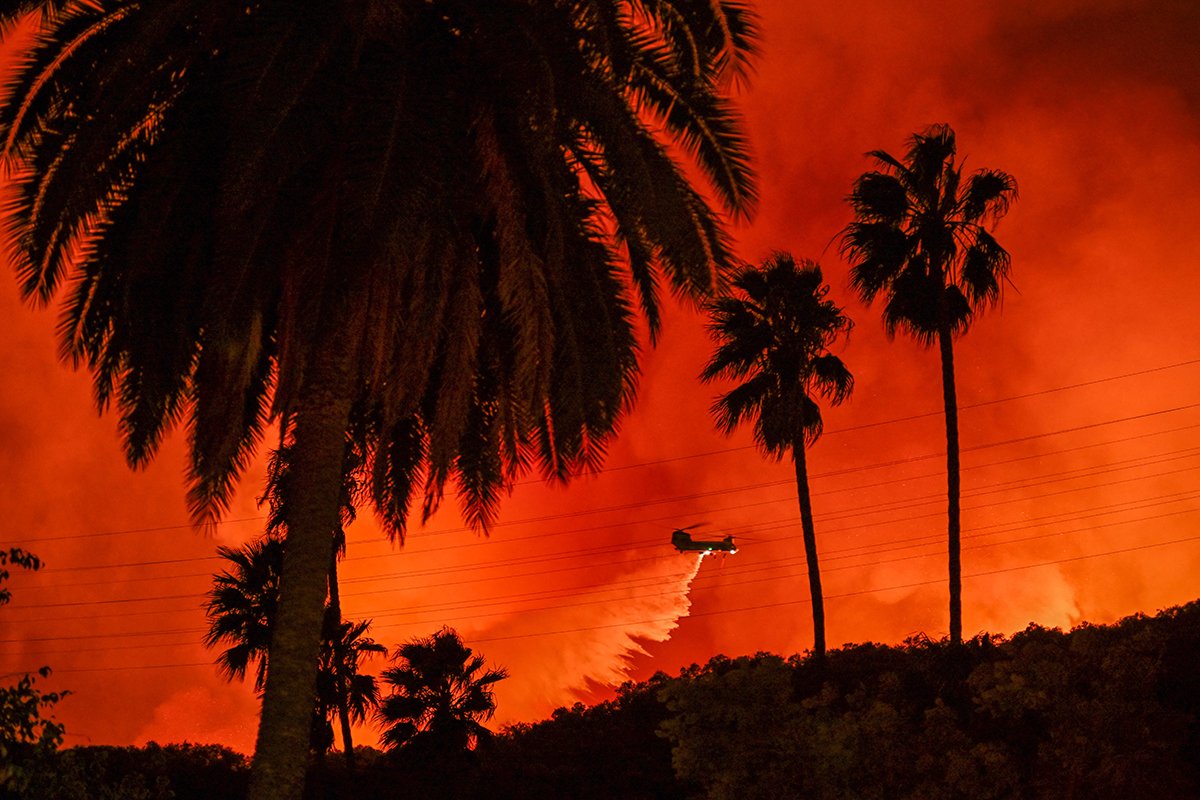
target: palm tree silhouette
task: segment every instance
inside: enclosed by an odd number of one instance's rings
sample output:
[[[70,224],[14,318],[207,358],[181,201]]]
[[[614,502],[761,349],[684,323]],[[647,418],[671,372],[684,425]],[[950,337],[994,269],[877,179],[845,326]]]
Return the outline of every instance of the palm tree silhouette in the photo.
[[[262,692],[266,681],[268,652],[274,627],[278,618],[279,579],[283,556],[283,541],[270,535],[238,548],[218,547],[218,555],[228,561],[229,565],[213,578],[213,586],[208,595],[207,614],[210,626],[203,642],[209,649],[228,644],[218,655],[217,666],[228,680],[243,680],[253,666],[255,692]]]
[[[449,628],[443,628],[429,637],[414,639],[399,647],[393,657],[397,663],[382,673],[382,679],[392,690],[381,702],[376,717],[382,728],[381,741],[389,751],[404,748],[431,754],[463,752],[473,748],[478,742],[492,735],[482,723],[491,718],[495,710],[494,685],[508,676],[503,668],[484,669],[485,659],[464,644],[456,632]]]
[[[227,645],[218,655],[217,664],[228,680],[243,680],[253,667],[255,691],[261,693],[266,683],[271,635],[278,618],[280,576],[284,559],[284,541],[270,534],[240,548],[219,547],[218,554],[230,562],[230,566],[215,577],[207,608],[210,624],[204,643],[211,648]],[[333,740],[329,719],[337,717],[342,723],[343,744],[349,769],[354,769],[352,738],[346,729],[351,722],[361,722],[378,703],[379,693],[375,677],[360,672],[361,662],[375,654],[385,654],[387,649],[367,637],[371,621],[342,621],[338,612],[330,603],[324,616],[314,706],[311,710],[309,745],[322,756]]]
[[[65,357],[92,370],[99,407],[117,409],[129,463],[144,466],[176,423],[189,429],[191,512],[200,522],[220,515],[267,427],[277,421],[296,448],[281,607],[275,629],[249,797],[300,797],[330,554],[347,430],[359,426],[370,500],[390,534],[402,541],[415,496],[424,520],[436,510],[452,475],[470,524],[486,528],[506,487],[531,466],[557,481],[598,463],[633,397],[638,366],[637,317],[657,333],[661,282],[682,297],[703,300],[733,261],[720,217],[674,154],[693,162],[711,185],[713,201],[734,214],[748,214],[756,194],[740,122],[727,97],[728,78],[744,74],[756,41],[755,19],[743,0],[628,4],[597,0],[403,0],[300,4],[284,0],[71,3],[25,0],[0,11],[0,27],[28,8],[41,12],[39,37],[9,78],[0,118],[0,158],[15,177],[15,198],[2,212],[25,297],[45,302],[65,294],[60,340]]]
[[[327,654],[336,657],[332,664],[345,663],[348,653],[338,657],[335,651],[343,639],[344,631],[330,631],[330,625],[350,626],[342,617],[338,576],[338,563],[346,554],[346,529],[356,518],[356,505],[363,493],[359,478],[366,459],[361,444],[353,435],[348,435],[345,442],[338,520],[331,534],[331,549],[328,578],[328,604],[323,631],[322,668],[331,666]],[[286,538],[289,499],[291,487],[291,460],[295,444],[285,440],[272,454],[268,467],[267,490],[259,502],[269,504],[266,531],[270,537],[282,540]],[[354,672],[344,667],[318,674],[318,699],[327,696],[336,702],[347,768],[352,772],[355,768],[352,722],[362,720],[364,711],[355,712],[349,703],[355,687],[345,685],[348,676]],[[336,685],[321,687],[327,674]],[[380,645],[378,652],[385,652]]]
[[[819,265],[806,261],[798,266],[791,255],[780,251],[756,267],[748,267],[738,272],[731,283],[736,293],[720,297],[709,306],[710,328],[718,347],[701,375],[702,380],[731,379],[741,382],[712,405],[718,427],[728,435],[743,421],[753,418],[755,441],[764,452],[777,459],[790,451],[794,464],[813,615],[815,656],[823,660],[826,648],[824,610],[814,524],[807,476],[806,449],[818,440],[823,426],[820,409],[814,397],[818,395],[838,406],[851,394],[854,379],[839,357],[831,354],[828,348],[851,329],[852,321],[826,296],[828,292]]]
[[[857,178],[849,199],[856,217],[843,232],[842,247],[851,262],[851,283],[867,305],[882,293],[886,298],[882,318],[889,338],[902,331],[914,337],[923,347],[940,346],[947,444],[950,637],[955,645],[962,642],[960,528],[960,479],[958,430],[952,337],[965,333],[977,312],[1000,301],[1010,267],[1010,256],[988,230],[1006,214],[1017,195],[1016,179],[1004,172],[980,168],[964,181],[961,166],[956,161],[956,137],[949,125],[936,125],[911,137],[905,158],[900,160],[881,150],[868,153],[880,167]]]
[[[386,648],[367,636],[371,621],[340,621],[331,604],[327,613],[317,679],[317,716],[324,720],[331,720],[336,717],[340,722],[343,748],[348,770],[355,770],[351,724],[363,722],[378,705],[380,700],[378,683],[375,676],[361,672],[360,667],[364,660],[376,654],[386,654]]]

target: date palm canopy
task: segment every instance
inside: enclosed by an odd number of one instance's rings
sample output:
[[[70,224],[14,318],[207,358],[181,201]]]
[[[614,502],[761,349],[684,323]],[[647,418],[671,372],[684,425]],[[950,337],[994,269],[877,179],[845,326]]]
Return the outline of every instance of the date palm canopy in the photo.
[[[733,262],[722,216],[746,214],[756,198],[747,145],[728,94],[756,48],[756,17],[742,0],[341,0],[312,4],[283,0],[19,0],[0,13],[0,29],[11,29],[26,11],[40,14],[35,40],[5,81],[0,112],[0,158],[16,193],[2,214],[23,293],[35,302],[63,301],[59,329],[63,357],[92,371],[98,406],[117,411],[128,461],[143,466],[175,425],[188,432],[190,502],[197,520],[219,515],[268,426],[278,423],[295,446],[292,515],[250,797],[299,797],[328,565],[328,536],[336,525],[345,437],[353,426],[368,455],[362,468],[371,502],[389,533],[402,538],[411,507],[429,517],[452,477],[468,522],[483,528],[513,477],[534,466],[554,480],[599,462],[635,392],[639,318],[655,333],[662,285],[684,299],[703,300]],[[688,176],[704,176],[704,194]]]

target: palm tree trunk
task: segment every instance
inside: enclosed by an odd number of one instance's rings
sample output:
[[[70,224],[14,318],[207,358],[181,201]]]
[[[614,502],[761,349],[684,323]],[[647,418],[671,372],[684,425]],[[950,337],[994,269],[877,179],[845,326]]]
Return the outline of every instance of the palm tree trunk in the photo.
[[[806,558],[813,617],[814,639],[814,656],[819,662],[824,660],[826,649],[824,607],[813,517],[807,475],[805,442],[802,438],[792,443],[792,448],[802,527],[802,535]]]
[[[298,401],[295,426],[294,501],[289,512],[284,562],[281,577],[279,611],[273,636],[248,800],[301,800],[309,749],[320,641],[329,570],[330,534],[338,522],[345,435],[351,404],[346,388],[353,356],[348,337],[331,334],[322,339],[308,367]]]
[[[353,773],[356,765],[353,750],[353,743],[348,704],[348,694],[343,667],[345,655],[340,649],[342,644],[340,640],[335,643],[335,656],[334,660],[335,678],[339,716],[344,754],[348,771]],[[329,596],[331,612],[340,625],[342,618],[337,568],[338,556],[336,544],[331,547],[331,558],[329,570]]]
[[[954,372],[952,336],[948,327],[944,326],[939,331],[939,342],[941,355],[947,451],[948,509],[948,554],[949,590],[950,638],[953,645],[962,644],[960,512],[960,472],[957,405]]]

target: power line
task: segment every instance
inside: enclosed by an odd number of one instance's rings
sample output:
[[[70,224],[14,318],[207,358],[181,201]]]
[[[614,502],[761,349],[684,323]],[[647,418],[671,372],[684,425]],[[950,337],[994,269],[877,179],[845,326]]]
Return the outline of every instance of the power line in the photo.
[[[992,575],[1121,554],[1200,540],[1200,535],[1173,540],[1067,558],[1051,560],[963,575],[964,580]],[[679,621],[683,617],[643,620],[563,630],[472,639],[472,643],[476,643],[580,632],[621,627]],[[811,603],[810,598],[736,608],[689,613],[686,618],[692,618],[712,616]],[[945,583],[944,578],[823,596],[827,600],[858,596]]]
[[[972,539],[1136,511],[1200,498],[1200,492],[1183,492],[1167,495],[1160,495],[1091,508],[1091,513],[1081,514],[1073,511],[965,528],[962,539]],[[641,585],[682,577],[685,572],[661,576],[646,576],[625,580],[578,585],[502,595],[488,595],[472,601],[413,606],[405,611],[445,611],[524,601],[522,599],[551,599],[585,594],[615,592],[645,587]],[[832,561],[877,555],[940,544],[946,534],[938,533],[836,549],[821,549],[821,563],[825,565]],[[192,604],[185,608],[113,613],[81,617],[73,616],[17,620],[23,624],[39,624],[64,621],[77,622],[200,610],[199,606]],[[724,568],[724,574],[742,574],[789,568],[805,561],[800,555],[758,561],[744,565],[738,564]],[[762,523],[755,528],[763,531],[794,530],[800,524],[790,517]],[[374,619],[396,615],[387,610],[377,610],[369,615]],[[696,578],[696,584],[723,576],[701,575]],[[770,542],[786,542],[791,536],[760,540]],[[1129,521],[1144,521],[1172,515],[1158,515]]]
[[[1158,507],[1200,498],[1200,494],[1192,494],[1185,497],[1157,502],[1148,502],[1113,511],[1067,516],[1056,520],[1031,525],[1007,523],[983,527],[1000,529],[988,531],[977,528],[966,528],[961,539],[970,540],[1108,516]],[[944,532],[905,539],[891,540],[874,544],[823,552],[820,557],[823,573],[829,562],[846,560],[939,545],[945,538]],[[982,547],[1019,543],[1028,540],[1135,522],[1142,522],[1169,517],[1200,512],[1200,509],[1193,508],[1116,522],[1096,524],[1089,528],[1054,532],[1026,538],[1008,539],[977,546]],[[728,571],[740,573],[784,568],[807,562],[802,554],[760,562],[742,568],[734,567]],[[770,530],[794,529],[796,524],[790,523]],[[874,561],[867,564],[885,563]],[[766,563],[762,568],[757,565]]]
[[[988,443],[960,449],[960,452],[971,452],[1005,446],[1064,434],[1077,432],[1199,408],[1200,402],[1094,423]],[[617,511],[688,500],[728,493],[732,490],[714,490],[709,492],[703,492],[663,499],[623,504],[579,511],[561,513],[499,523],[491,527],[497,528]],[[422,532],[422,536],[444,535],[471,531],[469,527],[464,526],[442,530]],[[778,481],[770,485],[780,485],[788,481]],[[924,460],[930,456],[923,456],[916,460]],[[943,456],[941,452],[934,457]]]
[[[357,556],[355,560],[386,557],[417,556],[440,552],[529,541],[595,531],[603,531],[643,524],[677,520],[678,513],[653,517],[475,542],[367,556]],[[1104,440],[1088,444],[977,464],[963,465],[964,472],[1118,444],[1197,429],[1200,423],[1136,435]],[[944,476],[944,471],[913,476],[907,476],[869,484],[860,484],[829,491],[814,492],[812,496],[820,496]],[[726,511],[740,510],[795,500],[788,498],[695,510],[694,515],[711,516]],[[211,578],[212,572],[192,573],[124,578],[122,584],[194,578]],[[861,471],[868,471],[901,463],[891,461],[864,465],[854,468],[810,475],[810,481]],[[112,584],[111,580],[30,586],[26,589],[67,588]],[[1185,451],[1169,451],[1083,469],[1092,469],[1154,457],[1180,453]],[[382,578],[383,575],[345,579],[344,583],[360,582]],[[829,533],[875,526],[873,522],[870,526],[852,526],[822,532]],[[755,530],[766,524],[774,524],[779,521],[760,523],[739,530]],[[179,563],[198,560],[220,560],[217,556],[198,559],[179,559]],[[384,540],[371,539],[354,542],[364,544]],[[901,519],[926,518],[939,515],[933,514]],[[943,457],[941,453],[919,458]],[[902,463],[911,463],[912,459],[907,459]]]
[[[470,639],[471,643],[478,643],[585,632],[608,629],[666,623],[678,624],[682,619],[715,616],[811,603],[810,597],[801,599],[733,608],[689,613],[675,617],[630,621],[566,629]],[[1098,558],[1200,541],[1199,535],[1099,552],[965,574],[964,580]],[[824,595],[825,600],[841,599],[945,583],[944,577],[870,589]],[[55,669],[56,673],[78,673],[119,671],[129,669],[150,669],[212,666],[208,661],[198,663]],[[428,623],[412,622],[378,627],[405,627]]]
[[[1200,407],[1200,403],[1196,403],[1083,425],[963,448],[961,452],[976,451],[1086,430],[1159,416]],[[494,528],[527,524],[672,503],[729,493],[734,490],[725,489],[679,496],[668,498],[529,518],[495,524]],[[209,561],[220,561],[219,556],[196,557],[55,568],[55,572],[60,572],[107,569]],[[458,527],[436,531],[421,532],[423,537],[470,531],[469,527]],[[937,457],[943,454],[932,454],[887,463],[889,466]],[[840,471],[843,473],[878,468],[874,465]],[[374,556],[361,556],[357,558],[396,557],[396,552]],[[765,485],[781,485],[788,481],[777,481]],[[761,488],[760,484],[738,489]],[[606,524],[600,528],[613,527]]]
[[[582,557],[634,550],[632,542],[546,556],[512,559],[502,563],[486,564],[467,568],[451,567],[372,577],[372,581],[399,578],[424,577],[572,559]],[[1192,467],[1042,493],[964,507],[966,511],[1109,487],[1181,473],[1195,471]],[[406,590],[460,585],[535,576],[604,566],[643,562],[662,557],[650,556],[636,559],[627,559],[546,570],[537,570],[498,576],[487,576],[433,584],[399,587]],[[913,509],[934,502],[942,502],[941,494],[862,507],[857,511],[842,511],[816,515],[821,522],[840,521],[892,511]],[[195,593],[128,598],[118,598],[38,604],[38,608],[51,608],[155,602],[163,600],[196,599]],[[968,499],[1004,491],[1010,491],[1091,477],[1095,475],[1043,475],[1020,486],[998,489],[985,489],[964,494]],[[389,588],[344,593],[348,597],[394,592],[398,587]]]
[[[958,406],[960,412],[993,405],[1092,386],[1200,364],[1200,359],[1192,359],[1174,363],[1016,395],[1012,395]],[[19,546],[46,542],[134,534],[153,533],[194,528],[192,523],[71,534],[18,541]],[[668,458],[651,460],[602,468],[588,474],[602,474],[754,449],[754,445],[718,449]],[[942,409],[907,416],[886,419],[843,428],[827,429],[823,435],[836,435],[926,418],[943,414]],[[223,525],[266,520],[266,514],[218,522]],[[543,483],[543,479],[531,479],[524,481],[515,482],[513,486]]]
[[[1180,511],[1083,527],[1065,531],[1056,531],[1022,538],[965,546],[964,550],[975,550],[1092,531],[1099,528],[1116,527],[1175,516],[1200,513],[1200,508]],[[21,640],[0,640],[7,643],[100,639],[114,639],[126,637],[148,637],[181,634],[204,633],[206,628],[185,628],[164,631],[92,634],[52,637],[34,637]],[[467,613],[481,607],[500,604],[500,602],[463,604],[459,606],[429,607],[399,611],[395,613],[375,612],[370,617],[373,621],[383,617],[462,610]],[[823,573],[860,569],[917,559],[944,555],[944,549],[934,552],[877,560],[822,569]],[[516,609],[521,613],[556,610],[572,607],[611,603],[614,599],[572,602],[534,608]],[[800,576],[800,572],[788,575],[720,582],[719,586],[703,587],[709,589],[777,581]],[[439,617],[373,626],[377,629],[403,627],[447,622],[439,613]],[[639,600],[678,595],[677,589],[667,592],[631,595],[617,600]],[[474,619],[513,613],[512,609],[493,613],[472,613],[460,619]],[[790,565],[767,566],[740,570],[738,575],[784,568]],[[555,597],[530,598],[524,601],[508,599],[507,603],[534,602],[555,599]],[[685,573],[675,575],[658,577],[656,582],[684,577]],[[178,643],[161,643],[157,646],[183,646],[193,642]],[[574,591],[562,597],[574,597],[584,593]],[[60,651],[51,651],[27,655],[50,655]],[[595,593],[604,593],[622,590],[610,588]],[[104,650],[119,650],[123,647],[97,648]],[[842,558],[856,558],[871,554],[861,554]],[[629,588],[653,588],[649,585]],[[1020,526],[1012,531],[1026,530]],[[985,534],[963,537],[976,538]],[[134,646],[128,647],[147,647],[156,645]]]

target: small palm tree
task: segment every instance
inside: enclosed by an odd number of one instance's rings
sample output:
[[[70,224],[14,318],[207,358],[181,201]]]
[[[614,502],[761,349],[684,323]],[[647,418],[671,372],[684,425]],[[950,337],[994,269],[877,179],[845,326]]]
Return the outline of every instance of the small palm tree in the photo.
[[[475,747],[478,742],[492,735],[482,723],[491,718],[495,710],[494,685],[509,675],[503,668],[484,669],[484,658],[465,645],[456,632],[449,628],[444,628],[429,637],[413,639],[399,648],[394,657],[398,663],[382,673],[383,681],[391,687],[391,693],[383,699],[377,712],[377,719],[383,729],[382,742],[388,750],[409,749],[441,754],[464,752]]]
[[[280,572],[283,559],[283,541],[271,536],[265,536],[240,548],[219,547],[218,555],[230,562],[225,570],[214,576],[207,609],[210,626],[204,640],[206,647],[214,648],[224,643],[228,645],[218,656],[217,665],[228,680],[243,680],[253,666],[255,692],[262,692],[266,681],[267,655],[277,614]]]
[[[351,723],[362,723],[379,704],[379,688],[375,676],[360,672],[360,666],[364,660],[377,654],[386,655],[387,649],[366,635],[370,627],[370,621],[352,621],[340,620],[331,604],[328,610],[319,664],[317,683],[317,700],[318,714],[331,722],[336,716],[341,726],[341,736],[347,767],[352,773],[355,768]]]
[[[265,687],[270,642],[276,624],[284,546],[282,540],[271,534],[240,548],[219,548],[219,554],[232,565],[214,578],[207,611],[210,621],[204,644],[211,648],[227,645],[218,656],[217,664],[229,680],[242,680],[253,667],[255,691],[261,693]],[[378,703],[379,691],[374,677],[360,672],[361,662],[375,654],[386,654],[386,648],[367,637],[370,621],[343,621],[332,606],[328,604],[322,633],[312,731],[309,744],[321,755],[333,743],[331,720],[339,717],[348,767],[354,769],[352,736],[348,729],[351,722],[361,722]]]
[[[854,379],[840,358],[830,353],[828,348],[852,328],[852,321],[828,297],[819,265],[807,261],[798,266],[791,255],[780,251],[757,266],[738,271],[732,283],[734,293],[719,298],[710,305],[710,330],[719,346],[701,375],[702,380],[731,379],[742,382],[719,398],[712,407],[719,428],[728,435],[745,420],[753,417],[755,441],[766,454],[778,459],[789,451],[793,457],[813,612],[814,654],[822,660],[826,649],[824,611],[814,523],[807,476],[806,449],[818,440],[824,423],[815,396],[822,396],[837,406],[851,394]]]
[[[1010,268],[1010,254],[994,239],[989,229],[1005,215],[1017,196],[1016,180],[1004,171],[978,169],[964,181],[957,159],[954,130],[942,123],[912,136],[903,161],[881,150],[869,153],[879,168],[858,178],[849,197],[856,219],[843,231],[842,248],[851,263],[851,283],[867,305],[880,295],[884,296],[883,322],[889,338],[903,330],[925,347],[940,346],[947,445],[950,638],[956,645],[962,642],[960,529],[960,473],[957,411],[952,338],[966,333],[976,313],[999,302]]]

